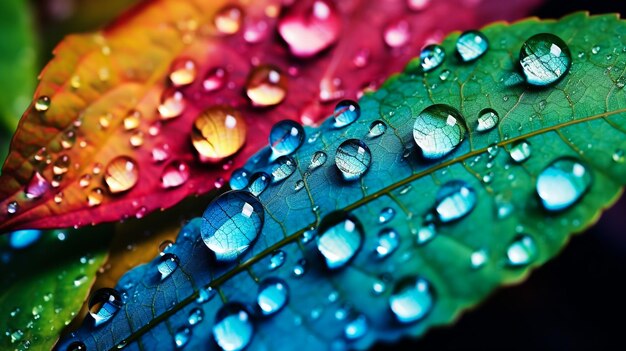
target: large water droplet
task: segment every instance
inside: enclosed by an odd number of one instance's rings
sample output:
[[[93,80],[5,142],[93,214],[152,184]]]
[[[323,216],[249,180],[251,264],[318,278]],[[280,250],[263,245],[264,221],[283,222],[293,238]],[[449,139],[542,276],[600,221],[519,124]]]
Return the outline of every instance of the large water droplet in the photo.
[[[409,22],[403,19],[398,19],[390,22],[386,25],[383,31],[383,37],[384,41],[389,47],[394,48],[398,48],[404,46],[409,41],[411,34],[410,26]]]
[[[208,248],[215,253],[217,259],[221,261],[233,261],[246,251],[261,231],[264,221],[264,210],[260,202],[250,193],[242,191],[231,191],[221,195],[209,205],[203,214],[203,221],[201,225],[201,235]]]
[[[32,199],[38,198],[44,195],[50,188],[50,183],[45,179],[41,173],[35,172],[28,183],[25,190],[25,194],[27,198]]]
[[[313,56],[335,43],[339,36],[341,28],[341,19],[333,2],[328,0],[316,0],[307,4],[309,6],[297,6],[298,2],[293,6],[292,10],[280,19],[278,23],[278,32],[288,45],[291,52],[295,56],[304,58]]]
[[[509,265],[514,266],[521,266],[526,265],[532,262],[537,256],[537,248],[535,242],[533,238],[527,235],[519,235],[513,240],[507,249],[507,260]]]
[[[346,126],[354,122],[359,118],[361,113],[359,104],[357,102],[350,100],[341,100],[335,107],[333,116],[334,118],[334,124],[333,124],[335,128],[341,128]]]
[[[119,310],[123,304],[120,294],[116,290],[108,288],[101,288],[96,291],[89,300],[89,313],[95,322],[95,326],[98,326],[110,320]]]
[[[276,183],[286,179],[292,175],[295,171],[297,167],[296,162],[292,157],[288,156],[281,156],[272,164],[271,168],[272,182]]]
[[[441,65],[445,59],[445,52],[442,46],[438,45],[429,45],[424,47],[420,54],[420,66],[424,72],[428,72],[433,70]]]
[[[424,157],[428,159],[435,159],[443,157],[449,153],[463,141],[466,132],[465,121],[462,115],[455,109],[449,105],[441,104],[430,105],[417,116],[413,129],[413,135],[417,144],[421,149]]]
[[[441,222],[445,223],[459,219],[470,213],[475,207],[477,199],[474,189],[470,185],[463,181],[459,180],[454,180],[446,183],[438,190],[436,197],[436,202],[435,209]]]
[[[22,249],[30,246],[36,242],[41,236],[42,231],[34,229],[27,229],[23,230],[19,230],[9,233],[9,245],[14,249]]]
[[[513,144],[509,152],[510,156],[513,161],[517,163],[521,163],[527,160],[531,155],[531,151],[532,151],[530,143],[525,140],[521,140]]]
[[[257,299],[257,303],[263,315],[273,315],[282,309],[287,304],[289,293],[288,285],[283,280],[276,278],[269,278],[260,283]]]
[[[171,66],[169,74],[169,78],[174,86],[182,86],[190,84],[194,81],[196,77],[197,71],[196,63],[191,59],[187,58],[179,58],[174,61]]]
[[[139,171],[137,165],[134,160],[126,156],[119,156],[109,162],[105,169],[104,178],[110,192],[114,194],[126,191],[134,187],[138,180],[139,176]]]
[[[359,221],[354,217],[348,214],[341,212],[332,212],[323,218],[318,229],[317,243],[317,247],[319,251],[325,259],[326,265],[331,269],[337,269],[346,265],[356,254],[360,250],[363,240],[363,230]]]
[[[272,157],[277,158],[284,155],[288,155],[294,152],[302,145],[305,136],[303,127],[297,122],[290,120],[284,120],[276,123],[271,129],[269,137],[269,143],[272,150]]]
[[[231,177],[229,183],[232,190],[241,190],[247,187],[249,183],[249,176],[250,176],[249,172],[245,169],[241,168],[237,169],[235,169],[231,175]]]
[[[219,32],[225,35],[230,35],[234,34],[238,32],[241,26],[243,19],[243,14],[242,10],[238,7],[233,5],[227,5],[218,11],[215,15],[213,21],[215,26]]]
[[[389,299],[389,305],[396,318],[402,323],[410,323],[418,321],[422,319],[431,311],[434,304],[434,294],[429,282],[420,277],[411,277],[401,280],[395,287],[393,293]]]
[[[41,112],[45,112],[49,109],[51,101],[51,99],[47,96],[41,96],[35,101],[35,105],[34,106],[36,111]]]
[[[224,106],[214,106],[205,110],[198,116],[194,122],[191,137],[192,143],[197,152],[202,162],[219,162],[239,151],[245,142],[247,129],[245,121],[240,112],[230,107]]]
[[[249,75],[246,84],[246,94],[250,100],[253,106],[262,107],[267,107],[276,105],[282,102],[286,96],[287,92],[287,78],[278,68],[267,65],[261,65],[254,68]]]
[[[499,117],[498,113],[494,110],[490,108],[487,108],[480,111],[477,124],[476,131],[481,132],[485,132],[490,130],[494,128],[499,122]]]
[[[157,269],[161,276],[161,280],[163,280],[170,276],[179,266],[179,259],[175,254],[167,253],[159,257]]]
[[[400,241],[400,237],[398,233],[394,229],[390,228],[385,228],[379,232],[378,237],[377,246],[375,251],[376,255],[379,259],[385,258],[392,254],[399,247]]]
[[[169,88],[164,91],[162,95],[160,104],[158,107],[158,111],[160,115],[161,119],[167,120],[175,118],[180,116],[184,110],[186,106],[186,101],[182,92],[172,88]]]
[[[358,339],[362,337],[367,333],[368,329],[368,325],[367,320],[364,315],[359,315],[353,319],[349,322],[348,322],[344,328],[344,334],[347,339],[352,340]]]
[[[271,181],[271,177],[267,173],[263,172],[257,172],[251,176],[250,181],[248,186],[248,190],[251,194],[255,196],[259,196],[267,187]]]
[[[478,31],[473,30],[467,31],[461,34],[456,43],[456,47],[458,52],[460,56],[463,61],[468,62],[475,60],[484,54],[488,50],[489,44],[487,39],[484,34]]]
[[[542,170],[537,179],[536,189],[544,207],[548,210],[553,211],[557,211],[566,209],[571,206],[585,194],[592,182],[592,176],[585,165],[573,158],[565,157],[556,160],[543,170]]]
[[[335,156],[335,162],[344,179],[348,181],[352,181],[360,179],[368,169],[371,163],[371,153],[368,146],[360,140],[356,139],[349,139],[345,141],[337,148]]]
[[[565,75],[571,66],[571,54],[569,48],[565,42],[555,35],[548,33],[542,33],[533,36],[526,40],[522,46],[519,59],[521,67],[527,83],[536,86],[546,86],[555,82]]]
[[[387,128],[387,126],[384,122],[380,120],[375,120],[377,121],[372,122],[369,128],[369,137],[374,138],[378,137],[384,134]]]
[[[236,351],[243,350],[250,342],[254,333],[254,328],[252,323],[250,314],[244,306],[238,303],[229,303],[224,305],[218,310],[212,332],[215,342],[225,351]]]
[[[166,165],[161,175],[161,185],[165,188],[170,188],[177,187],[185,183],[189,178],[190,174],[190,170],[186,163],[179,161],[172,161]]]

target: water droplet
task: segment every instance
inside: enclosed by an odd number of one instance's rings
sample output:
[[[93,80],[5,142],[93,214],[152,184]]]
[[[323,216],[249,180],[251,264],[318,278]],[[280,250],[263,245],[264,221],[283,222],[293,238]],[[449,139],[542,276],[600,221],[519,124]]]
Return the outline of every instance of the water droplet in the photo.
[[[82,341],[75,341],[73,342],[67,346],[66,351],[87,351],[87,347],[85,345]]]
[[[243,117],[239,111],[227,106],[215,106],[206,109],[195,119],[191,135],[192,144],[198,153],[201,161],[215,163],[233,155],[242,148],[245,142],[247,129],[245,121]]]
[[[268,278],[260,283],[257,299],[257,303],[263,315],[267,316],[275,314],[283,308],[286,304],[288,299],[289,293],[288,285],[283,280],[276,278]]]
[[[86,275],[82,274],[81,274],[74,279],[73,284],[75,287],[79,287],[80,286],[88,281],[88,277]]]
[[[190,328],[186,327],[180,327],[176,332],[174,336],[174,342],[177,349],[180,349],[184,347],[189,341],[191,337],[191,332]]]
[[[172,63],[169,74],[169,78],[173,85],[178,87],[191,84],[196,79],[197,70],[196,63],[192,59],[186,58],[178,58]]]
[[[291,52],[294,56],[304,58],[314,56],[336,42],[340,34],[341,26],[341,19],[333,2],[328,0],[315,0],[308,5],[299,7],[294,5],[293,9],[280,19],[278,23],[278,32],[288,45]]]
[[[16,213],[19,209],[19,205],[16,201],[12,201],[7,204],[7,213],[11,215]]]
[[[87,202],[90,207],[94,207],[100,205],[104,197],[103,192],[103,190],[99,188],[95,188],[90,191],[87,197]]]
[[[525,140],[520,141],[516,142],[511,146],[509,153],[512,160],[517,163],[521,163],[527,160],[531,155],[531,147],[530,143]]]
[[[404,279],[397,283],[395,287],[392,295],[389,299],[389,304],[392,311],[399,322],[404,323],[410,323],[418,321],[424,318],[432,309],[434,302],[434,293],[429,282],[420,277],[410,277]]]
[[[299,277],[300,277],[306,273],[307,269],[307,263],[306,259],[299,259],[294,266],[293,271],[294,276]]]
[[[25,194],[27,198],[32,199],[40,198],[42,196],[50,189],[50,183],[45,179],[41,173],[35,172],[28,183],[25,190]]]
[[[507,249],[507,256],[508,264],[512,266],[521,266],[526,265],[530,263],[536,259],[538,253],[537,248],[535,242],[533,238],[527,235],[518,235],[512,242]]]
[[[222,89],[225,84],[227,80],[227,73],[223,68],[219,67],[215,67],[208,71],[205,76],[202,85],[204,91],[209,92],[213,92]]]
[[[164,240],[159,246],[159,252],[160,256],[162,256],[174,246],[174,243],[170,240]]]
[[[198,297],[196,298],[196,302],[201,304],[209,301],[216,295],[216,291],[210,287],[206,288],[207,289],[200,288],[199,291]]]
[[[246,169],[240,168],[239,169],[235,169],[231,175],[230,181],[229,182],[231,189],[236,190],[241,190],[247,187],[249,183],[249,173]]]
[[[478,119],[478,123],[475,131],[481,132],[485,132],[490,130],[494,128],[499,122],[499,117],[498,113],[494,110],[490,108],[487,108],[480,111]]]
[[[161,276],[161,280],[163,280],[170,276],[179,266],[179,258],[175,255],[170,253],[166,253],[160,257],[157,265],[157,269]]]
[[[378,222],[382,224],[386,223],[392,220],[395,216],[396,212],[393,208],[389,207],[385,207],[380,211],[378,219]]]
[[[573,158],[565,157],[554,161],[540,173],[537,179],[536,189],[544,207],[550,211],[560,211],[568,208],[581,198],[585,194],[592,182],[592,176],[585,165]]]
[[[190,170],[186,163],[176,160],[169,163],[165,166],[161,175],[161,185],[165,188],[170,188],[177,187],[185,183],[189,179],[190,175]]]
[[[368,146],[360,140],[356,139],[349,139],[345,141],[337,148],[335,156],[335,162],[345,181],[352,181],[360,179],[368,169],[371,163],[371,153]]]
[[[269,144],[272,150],[272,158],[278,158],[279,156],[288,155],[296,151],[303,143],[305,135],[303,127],[297,122],[290,120],[284,120],[276,123],[271,129],[269,137]]]
[[[594,45],[592,48],[592,54],[596,55],[597,54],[600,52],[600,48],[601,49],[599,45]]]
[[[445,223],[459,219],[470,213],[475,207],[477,199],[475,191],[470,185],[463,181],[459,180],[454,180],[446,183],[438,190],[436,197],[436,202],[435,209],[441,222]]]
[[[444,62],[446,54],[442,46],[438,45],[428,45],[421,50],[420,57],[420,66],[424,72],[430,72],[438,67]]]
[[[36,242],[41,236],[42,231],[33,229],[27,229],[23,230],[19,230],[9,233],[9,245],[14,249],[22,249],[30,246]]]
[[[440,80],[442,81],[446,81],[450,75],[451,74],[450,70],[446,69],[442,70],[439,76]]]
[[[422,151],[424,157],[428,159],[437,159],[446,155],[456,148],[463,140],[466,132],[465,121],[462,115],[455,109],[449,105],[439,104],[429,106],[425,109],[417,116],[413,129],[413,134],[415,141]]]
[[[154,162],[158,163],[167,160],[170,156],[170,148],[168,144],[159,144],[154,147],[151,152],[152,158]]]
[[[478,31],[473,30],[467,31],[461,34],[457,40],[456,44],[456,48],[461,58],[465,62],[469,62],[475,60],[484,54],[488,50],[489,44],[487,39],[484,34]]]
[[[213,21],[216,28],[219,32],[225,35],[230,35],[234,34],[238,32],[241,26],[243,19],[243,11],[239,7],[232,5],[227,5],[221,9],[216,13]]]
[[[215,323],[212,329],[213,336],[217,344],[225,351],[236,351],[243,350],[250,342],[254,333],[254,328],[249,313],[243,305],[238,303],[227,303],[220,308],[217,313],[215,319]]]
[[[49,108],[51,103],[51,99],[47,96],[40,96],[36,101],[34,106],[36,111],[41,112],[46,112]]]
[[[327,157],[326,153],[322,151],[316,151],[312,156],[310,164],[308,168],[308,171],[312,171],[320,167],[326,163]]]
[[[400,237],[398,233],[393,229],[389,228],[385,228],[379,232],[378,237],[377,246],[375,251],[378,258],[381,259],[385,258],[392,254],[399,247],[400,241]]]
[[[612,155],[612,160],[615,162],[620,163],[624,163],[626,159],[624,151],[621,149],[617,149]]]
[[[260,202],[252,195],[243,191],[231,191],[221,195],[208,206],[203,215],[203,221],[201,225],[201,235],[208,248],[215,253],[217,259],[221,261],[233,261],[246,251],[261,231],[264,221],[264,210]]]
[[[370,124],[368,137],[369,136],[371,138],[375,138],[380,136],[384,134],[387,128],[387,126],[384,122],[380,120],[376,120]]]
[[[123,305],[120,294],[116,290],[108,288],[100,288],[91,297],[89,301],[89,313],[95,322],[95,326],[98,326],[110,320],[119,310]]]
[[[110,192],[114,194],[120,193],[128,190],[135,186],[139,177],[139,170],[134,160],[126,156],[119,156],[109,162],[105,169],[104,178]]]
[[[188,318],[188,323],[190,326],[194,326],[201,322],[204,318],[204,313],[202,309],[199,308],[195,308],[190,311]]]
[[[271,168],[272,182],[275,183],[282,181],[291,176],[295,171],[297,167],[296,162],[292,157],[288,156],[281,156],[272,164]]]
[[[356,254],[360,250],[363,240],[363,230],[359,221],[354,217],[348,214],[341,212],[332,212],[323,218],[318,228],[317,247],[319,251],[325,259],[326,265],[331,269],[337,269],[346,265]]]
[[[136,129],[139,126],[141,118],[141,114],[138,110],[133,110],[129,112],[129,113],[124,119],[123,121],[124,129],[128,131]]]
[[[279,268],[284,264],[286,259],[286,255],[284,251],[280,250],[276,250],[278,251],[273,252],[270,257],[268,267],[271,270],[275,270]]]
[[[305,184],[303,180],[298,180],[294,185],[294,191],[296,191],[296,192],[304,188]]]
[[[267,65],[261,65],[254,68],[249,75],[246,84],[246,94],[250,100],[253,106],[260,107],[267,107],[276,105],[280,103],[285,99],[287,92],[287,78],[278,68]]]
[[[520,64],[527,83],[536,86],[546,86],[555,82],[565,75],[571,66],[571,53],[566,43],[558,37],[552,34],[545,33],[535,35],[528,39],[523,43],[520,53]]]
[[[341,100],[335,107],[333,116],[334,120],[333,126],[336,128],[341,128],[351,124],[359,118],[361,113],[359,104],[357,102],[350,100]]]
[[[477,269],[485,265],[487,261],[488,258],[487,253],[485,250],[481,249],[473,252],[470,257],[471,265],[472,269]]]
[[[407,5],[410,10],[415,11],[421,11],[427,8],[428,6],[431,2],[431,0],[407,0]]]
[[[358,315],[357,317],[348,322],[344,328],[344,334],[346,338],[350,340],[354,340],[358,339],[362,337],[367,333],[368,329],[368,325],[367,320],[364,315]]]
[[[409,40],[411,35],[409,22],[403,19],[398,19],[392,21],[386,25],[383,31],[383,37],[384,41],[389,47],[394,48],[398,48],[404,46]]]
[[[271,177],[264,172],[257,172],[251,176],[250,181],[248,186],[248,190],[251,194],[255,196],[259,196],[267,187],[271,181]]]
[[[160,115],[161,119],[166,120],[175,118],[180,116],[184,110],[186,106],[186,101],[182,92],[172,88],[169,88],[164,91],[161,97],[160,105],[157,108]]]
[[[436,237],[437,233],[434,224],[430,223],[419,228],[416,232],[416,244],[419,246],[423,245],[427,243]]]

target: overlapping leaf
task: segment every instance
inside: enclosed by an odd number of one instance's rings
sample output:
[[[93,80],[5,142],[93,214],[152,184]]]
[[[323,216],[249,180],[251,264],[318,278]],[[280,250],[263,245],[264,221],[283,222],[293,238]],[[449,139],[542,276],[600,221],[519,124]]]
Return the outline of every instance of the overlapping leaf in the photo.
[[[145,2],[109,27],[96,33],[70,36],[57,47],[54,58],[43,71],[35,99],[50,97],[50,104],[46,111],[37,111],[34,103],[24,116],[12,144],[12,152],[4,165],[0,183],[0,228],[57,227],[103,222],[134,216],[141,217],[155,209],[170,207],[189,194],[203,193],[222,184],[227,169],[238,166],[265,142],[270,126],[277,120],[288,118],[313,123],[330,112],[338,97],[353,98],[366,87],[374,87],[390,73],[399,70],[423,43],[437,39],[449,30],[473,27],[490,20],[513,17],[534,5],[537,1],[515,1],[497,14],[490,11],[496,1],[469,2],[465,1],[430,2],[422,9],[409,11],[407,1],[343,1],[339,3],[321,2],[323,8],[337,14],[331,26],[336,33],[314,21],[308,22],[317,3],[312,1],[299,2],[291,8],[282,8],[280,1],[264,0],[237,7],[239,12],[224,12],[224,6],[232,6],[226,1],[155,0]],[[241,112],[248,126],[248,139],[239,154],[216,164],[201,163],[190,141],[191,126],[201,110],[213,105],[231,105]],[[265,64],[277,66],[287,80],[287,96],[278,107],[266,109],[253,108],[242,92],[252,66]],[[186,100],[186,107],[179,117],[163,122],[157,110],[162,96],[170,84],[168,76],[176,61],[185,58],[195,60],[194,83],[180,89]],[[139,174],[137,184],[125,193],[109,194],[102,178],[108,163],[123,154],[136,162]],[[325,40],[304,42],[315,46],[312,57],[298,40],[288,39],[284,44],[276,28],[278,18],[287,18],[294,24],[289,31],[314,32]],[[183,184],[165,189],[161,180],[165,167],[173,161],[184,162],[190,178]],[[208,93],[202,90],[205,74],[221,67],[227,80],[221,89]],[[125,129],[124,120],[135,111],[139,111],[139,124]],[[26,198],[25,189],[30,184],[37,186],[36,199]],[[388,48],[383,33],[391,28],[393,36],[386,41],[397,47]],[[228,15],[224,22],[216,22],[224,13]],[[7,213],[7,207],[17,208],[16,213]],[[154,162],[155,149],[158,157],[161,162]],[[57,161],[63,166],[55,171]],[[297,26],[301,18],[305,27]],[[456,16],[448,16],[453,8]]]
[[[281,350],[365,348],[375,341],[393,341],[405,335],[419,336],[432,326],[450,323],[462,311],[479,302],[500,285],[519,282],[534,268],[554,256],[573,234],[586,228],[617,198],[626,179],[626,166],[623,151],[626,147],[624,76],[626,69],[626,24],[613,15],[590,17],[582,12],[557,21],[526,20],[512,25],[497,23],[482,30],[491,44],[488,52],[475,62],[463,63],[454,55],[457,32],[442,43],[449,56],[441,67],[424,75],[405,73],[392,77],[378,91],[359,100],[363,115],[352,125],[337,130],[330,119],[318,128],[305,128],[309,140],[293,155],[299,167],[295,173],[282,182],[270,185],[260,196],[266,219],[257,242],[234,264],[217,263],[200,236],[201,219],[194,219],[183,228],[170,252],[180,257],[180,267],[162,281],[154,261],[128,272],[116,287],[128,297],[120,310],[107,324],[94,328],[90,319],[64,345],[79,338],[91,350],[109,350],[123,344],[129,350],[174,348],[177,332],[188,330],[187,349],[218,349],[211,332],[218,310],[226,303],[237,302],[250,307],[254,331],[249,350]],[[518,53],[523,42],[532,35],[544,32],[555,33],[569,45],[574,60],[570,72],[554,86],[541,89],[511,83],[519,70]],[[450,155],[434,162],[424,161],[413,141],[414,118],[425,108],[436,103],[447,103],[462,112],[470,131],[467,139]],[[324,217],[337,210],[349,212],[364,227],[364,241],[353,261],[340,270],[328,271],[311,235]],[[537,177],[547,166],[561,157],[576,159],[593,179],[580,201],[562,211],[546,211],[536,192]],[[451,223],[434,223],[429,241],[422,235],[442,184],[460,179],[476,192],[476,206],[468,216]],[[422,277],[432,289],[433,308],[415,323],[400,323],[388,306],[395,287],[407,277]],[[344,182],[333,159],[338,146],[348,138],[361,139],[371,150],[372,162],[364,176],[356,182]],[[260,283],[269,278],[283,278],[289,290],[289,303],[273,317],[258,316],[257,293]],[[398,233],[399,247],[385,259],[376,259],[379,231],[391,227]],[[476,132],[478,113],[487,107],[499,113],[500,123],[491,132]],[[513,145],[524,140],[530,144],[530,156],[522,163],[515,162],[510,154]],[[356,318],[364,318],[366,332],[354,341],[347,338],[346,326]],[[267,148],[248,161],[248,169],[266,170]],[[377,138],[370,135],[370,124],[379,119],[389,125],[385,133]],[[315,169],[308,168],[314,154],[321,150],[329,156],[326,163]],[[271,256],[279,250],[286,255],[281,267],[272,269]],[[188,317],[199,308],[204,319],[192,326]],[[381,222],[381,211],[390,207],[396,215]],[[219,293],[212,298],[201,290],[208,286]],[[511,247],[523,234],[523,246]]]

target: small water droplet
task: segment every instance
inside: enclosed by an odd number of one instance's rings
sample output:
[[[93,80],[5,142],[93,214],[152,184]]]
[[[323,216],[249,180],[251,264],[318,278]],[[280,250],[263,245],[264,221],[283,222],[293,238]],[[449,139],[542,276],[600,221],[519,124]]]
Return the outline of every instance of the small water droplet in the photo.
[[[288,285],[281,279],[275,278],[268,278],[260,283],[257,298],[257,303],[263,315],[267,316],[275,314],[283,308],[287,304],[289,293]]]
[[[215,15],[213,22],[216,28],[221,34],[226,35],[230,35],[234,34],[238,32],[241,26],[243,19],[243,11],[239,7],[232,5],[227,5],[218,11]]]
[[[397,320],[402,323],[410,323],[418,321],[422,319],[431,311],[435,301],[434,293],[429,282],[423,278],[419,277],[410,277],[402,280],[397,283],[389,300],[389,305]]]
[[[50,183],[45,179],[41,173],[35,172],[28,183],[25,190],[25,194],[27,198],[32,199],[40,198],[42,196],[50,189]]]
[[[253,106],[260,107],[268,107],[276,105],[280,103],[285,99],[287,92],[287,78],[278,68],[267,65],[261,65],[254,68],[249,75],[246,84],[246,94],[250,100]]]
[[[346,265],[357,253],[360,249],[363,241],[363,230],[359,221],[354,217],[348,214],[341,212],[332,212],[323,218],[318,228],[317,245],[318,250],[324,258],[327,266],[331,269],[337,269]]]
[[[209,70],[204,77],[202,82],[202,86],[205,92],[214,92],[222,89],[228,79],[226,71],[221,67],[216,67]]]
[[[544,208],[550,211],[559,211],[569,208],[583,196],[591,185],[592,177],[586,166],[576,159],[569,157],[563,157],[554,161],[541,172],[537,179],[536,189]]]
[[[191,332],[190,328],[186,327],[181,327],[175,332],[174,337],[174,342],[177,349],[180,349],[184,347],[189,341],[191,337]]]
[[[179,161],[175,160],[167,164],[164,168],[160,178],[161,180],[161,185],[165,188],[172,188],[177,187],[185,183],[189,179],[190,175],[190,170],[186,163]]]
[[[233,302],[223,305],[217,312],[214,325],[212,329],[212,333],[215,341],[224,351],[236,351],[243,350],[250,342],[254,333],[254,329],[249,312],[242,304]]]
[[[335,107],[333,116],[334,120],[333,126],[336,128],[341,128],[351,124],[359,118],[361,113],[359,104],[357,102],[350,100],[341,100]]]
[[[263,207],[256,197],[244,191],[230,191],[221,195],[208,206],[203,215],[203,221],[201,225],[201,235],[208,248],[215,253],[217,259],[221,261],[233,261],[246,251],[261,231],[264,221],[264,212]]]
[[[190,326],[194,326],[201,322],[204,318],[204,313],[202,309],[199,308],[195,308],[190,311],[188,318],[188,323]]]
[[[371,138],[375,138],[380,136],[384,134],[387,128],[387,126],[384,122],[380,120],[376,120],[370,124],[368,137],[369,136]]]
[[[456,148],[463,140],[466,132],[465,121],[462,115],[455,109],[448,105],[440,104],[436,104],[428,107],[421,112],[417,117],[413,127],[413,132],[414,140],[421,149],[424,157],[428,159],[437,159],[446,155]]]
[[[480,111],[478,119],[478,123],[475,131],[481,132],[485,132],[490,130],[494,128],[499,122],[499,117],[498,113],[494,110],[490,108],[487,108]]]
[[[286,255],[284,251],[280,250],[276,250],[278,251],[273,252],[270,257],[268,267],[271,270],[275,270],[279,268],[284,264],[286,259]]]
[[[257,172],[251,176],[250,181],[248,186],[248,190],[251,194],[255,196],[259,196],[267,187],[271,182],[271,176],[264,172]]]
[[[245,169],[241,168],[237,169],[235,169],[231,175],[230,181],[229,182],[231,189],[236,190],[241,190],[247,187],[249,183],[249,176],[250,176],[249,172]]]
[[[124,129],[128,131],[133,130],[135,130],[139,126],[141,118],[141,114],[138,110],[133,110],[129,112],[129,113],[124,119],[123,121]]]
[[[24,230],[20,230],[14,231],[9,234],[9,244],[11,248],[16,249],[23,249],[28,247],[32,245],[40,239],[42,233],[40,230],[32,229],[26,229]]]
[[[592,54],[596,55],[597,54],[600,52],[601,48],[599,45],[594,45],[592,48]]]
[[[296,277],[300,277],[304,275],[306,273],[307,269],[307,263],[306,259],[299,259],[294,266],[293,271],[294,276]]]
[[[271,129],[269,137],[269,144],[272,150],[272,158],[278,158],[278,157],[291,154],[297,150],[303,143],[305,135],[303,127],[297,122],[290,120],[284,120],[276,123]]]
[[[294,185],[294,191],[298,191],[305,187],[305,184],[303,180],[298,180]]]
[[[393,229],[389,228],[385,228],[379,232],[378,237],[377,246],[375,251],[377,258],[382,259],[387,257],[393,253],[399,247],[400,243],[400,237],[398,233]]]
[[[119,292],[113,289],[107,288],[100,288],[91,297],[89,301],[89,313],[95,322],[95,326],[98,326],[108,321],[115,315],[123,305]]]
[[[349,181],[354,181],[360,179],[365,173],[368,170],[371,163],[371,153],[368,146],[360,140],[356,139],[349,139],[345,141],[337,148],[335,156],[335,162],[342,175],[344,180]]]
[[[326,153],[322,151],[316,151],[313,155],[309,166],[308,169],[309,172],[314,170],[320,167],[326,163],[327,157]]]
[[[75,341],[73,342],[67,346],[66,351],[87,351],[87,347],[85,345],[82,341]]]
[[[395,216],[396,212],[393,208],[389,207],[385,207],[380,211],[378,219],[378,222],[382,224],[386,223],[392,220]]]
[[[201,304],[209,301],[216,295],[216,291],[210,287],[206,288],[207,289],[200,288],[199,291],[198,297],[196,298],[196,302]]]
[[[451,73],[450,70],[446,69],[442,70],[439,76],[440,80],[442,81],[446,81],[449,77]]]
[[[526,40],[522,46],[520,53],[520,64],[527,83],[536,86],[546,86],[554,83],[567,73],[571,66],[571,53],[566,43],[558,37],[549,33],[542,33],[533,36]]]
[[[507,249],[507,260],[509,265],[514,266],[521,266],[526,265],[530,263],[535,260],[538,253],[537,248],[535,242],[533,238],[527,235],[518,235],[512,242]]]
[[[368,325],[367,320],[364,315],[358,315],[357,317],[348,322],[344,328],[344,334],[346,338],[350,340],[354,340],[358,339],[362,337],[367,333],[368,329]]]
[[[88,206],[93,207],[97,206],[101,204],[104,197],[103,192],[103,190],[99,188],[93,188],[89,193],[87,197]]]
[[[104,179],[111,193],[115,194],[127,191],[133,187],[134,187],[138,180],[139,176],[139,170],[134,160],[126,156],[119,156],[109,162],[105,170]]]
[[[88,277],[86,275],[82,274],[81,274],[74,279],[73,284],[75,287],[79,287],[80,286],[88,281]]]
[[[475,60],[484,54],[485,54],[489,47],[488,41],[486,37],[483,33],[474,30],[470,30],[465,32],[461,34],[457,40],[456,44],[456,48],[461,58],[465,62],[469,62]]]
[[[196,62],[189,58],[178,58],[172,63],[169,74],[169,78],[173,85],[178,87],[188,85],[194,82],[197,72],[197,67]]]
[[[160,257],[157,265],[157,269],[161,276],[161,280],[163,280],[170,276],[179,266],[179,258],[175,255],[170,253],[166,253]]]
[[[292,157],[288,156],[281,156],[272,164],[271,168],[272,182],[276,183],[284,180],[291,176],[295,171],[297,167],[296,162]]]
[[[169,88],[164,91],[161,97],[160,105],[157,108],[160,115],[161,119],[166,120],[172,119],[180,116],[186,107],[186,101],[184,96],[182,92],[177,90],[173,88]]]
[[[162,256],[166,254],[174,245],[174,243],[170,240],[164,240],[159,246],[159,252],[160,256]]]
[[[72,148],[75,143],[76,139],[76,134],[74,130],[69,130],[67,131],[61,135],[61,139],[60,141],[62,148],[66,150]]]
[[[383,31],[383,37],[384,41],[389,47],[394,48],[398,48],[406,45],[409,40],[411,35],[411,31],[409,22],[403,19],[397,19],[388,23],[385,27]]]
[[[421,227],[415,232],[416,238],[416,244],[419,246],[423,245],[427,243],[436,237],[437,233],[434,224],[430,223]]]
[[[201,161],[213,163],[220,162],[226,158],[231,156],[241,149],[245,142],[247,130],[245,120],[239,111],[227,106],[216,106],[205,109],[195,120],[191,134],[192,143],[198,154]]]
[[[435,207],[438,217],[441,222],[445,223],[459,219],[470,213],[475,207],[477,198],[474,190],[470,185],[463,181],[459,180],[455,180],[445,183],[438,191],[436,197],[436,203]]]
[[[472,269],[476,269],[480,268],[485,265],[488,259],[487,252],[483,249],[481,249],[473,252],[470,257],[471,265]]]
[[[16,201],[12,201],[7,204],[7,213],[11,215],[16,213],[19,209],[19,205]]]
[[[41,112],[46,112],[49,108],[51,103],[51,99],[47,96],[40,96],[36,101],[34,106],[36,111]]]
[[[621,149],[617,149],[612,155],[612,160],[615,162],[620,163],[624,163],[626,160],[625,154],[623,150]]]
[[[420,54],[420,65],[424,73],[425,72],[429,72],[435,69],[441,65],[444,61],[446,56],[445,52],[442,46],[432,44],[434,45],[429,45],[423,48]]]
[[[511,146],[509,153],[512,160],[517,163],[521,163],[527,160],[531,155],[532,150],[530,143],[525,140],[520,141],[516,142]]]

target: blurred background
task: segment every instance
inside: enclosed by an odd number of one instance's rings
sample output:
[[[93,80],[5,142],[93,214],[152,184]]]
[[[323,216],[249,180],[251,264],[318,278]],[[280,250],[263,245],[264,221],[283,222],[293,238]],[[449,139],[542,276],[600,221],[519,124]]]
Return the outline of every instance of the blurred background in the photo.
[[[605,214],[600,221],[583,235],[576,236],[558,257],[533,273],[527,281],[520,285],[501,289],[473,311],[464,314],[456,324],[433,330],[420,340],[408,340],[392,345],[377,345],[373,350],[380,351],[389,349],[400,350],[500,349],[512,350],[533,349],[559,349],[578,350],[623,349],[623,317],[626,313],[626,200],[623,196],[620,201]],[[36,55],[39,59],[35,67],[30,67],[31,71],[38,72],[51,55],[51,50],[66,33],[91,30],[107,22],[130,5],[140,0],[106,0],[106,6],[92,6],[95,0],[29,0],[29,4],[35,18],[23,18],[18,22],[36,27],[36,34],[31,40],[32,46],[14,55]],[[626,12],[626,1],[612,0],[578,1],[548,0],[532,14],[545,18],[557,18],[574,11],[587,10],[593,13]],[[4,160],[11,134],[20,112],[29,104],[29,95],[11,106],[11,111],[0,111],[3,116],[0,126],[0,160]],[[5,26],[10,13],[0,13],[0,31]],[[3,37],[0,49],[9,44],[10,38]]]

